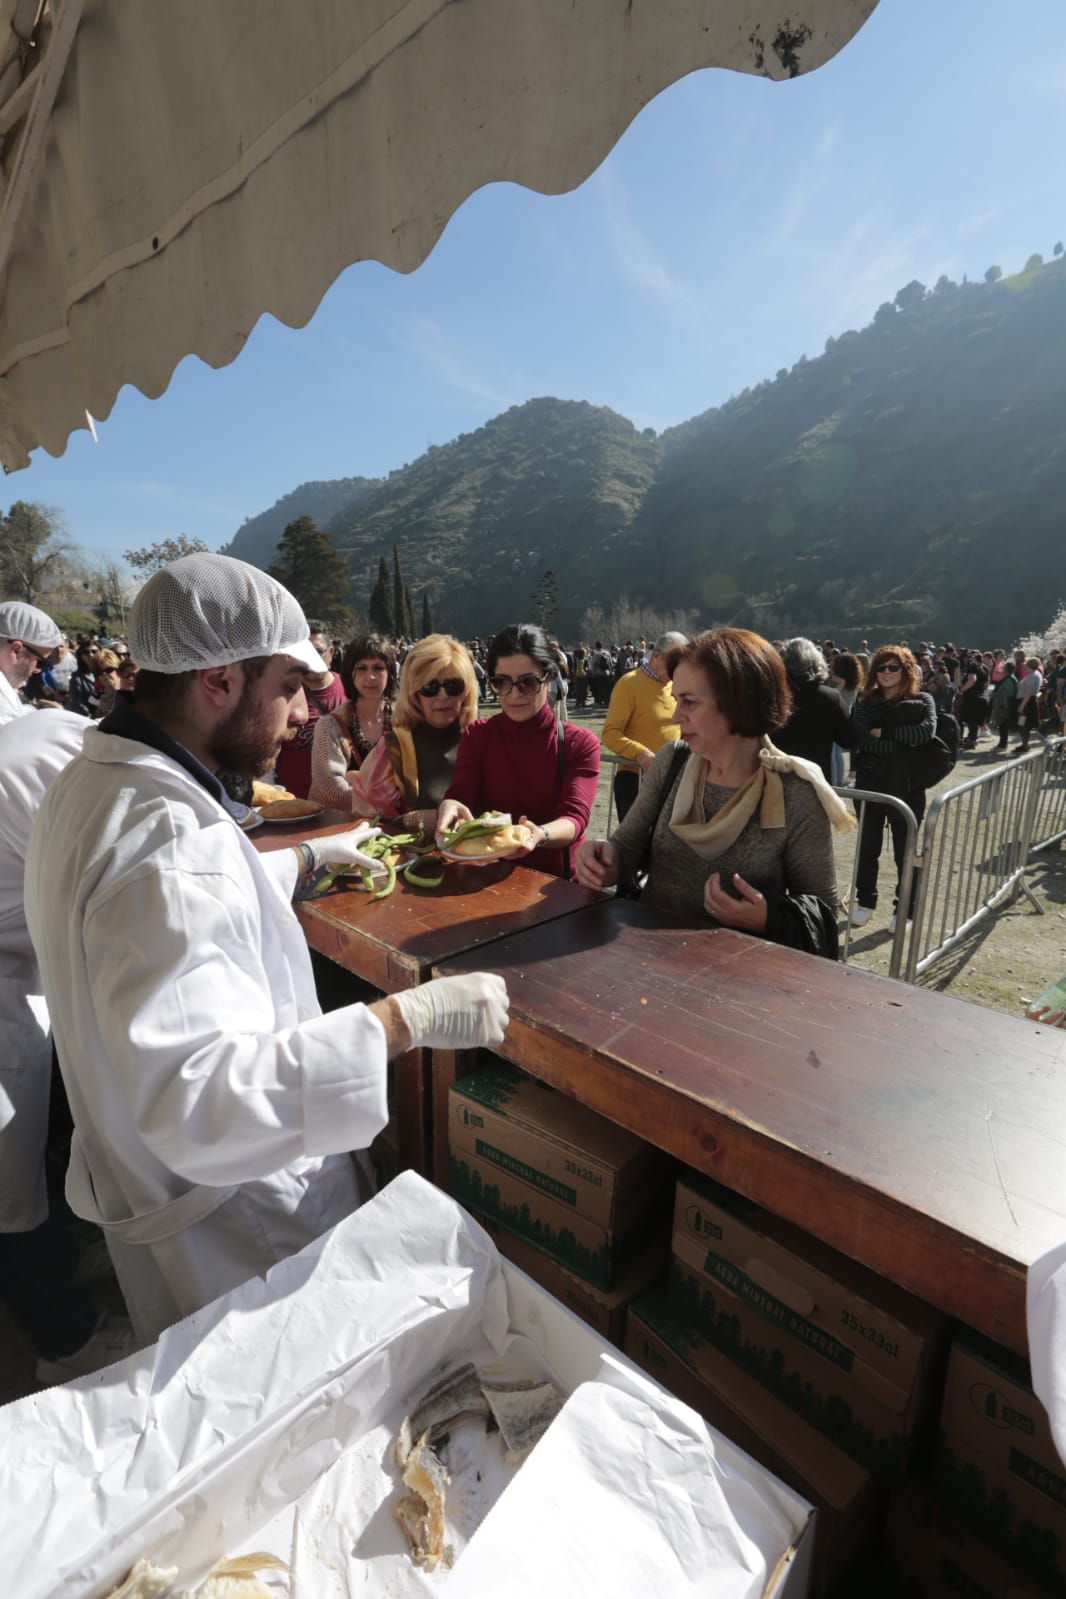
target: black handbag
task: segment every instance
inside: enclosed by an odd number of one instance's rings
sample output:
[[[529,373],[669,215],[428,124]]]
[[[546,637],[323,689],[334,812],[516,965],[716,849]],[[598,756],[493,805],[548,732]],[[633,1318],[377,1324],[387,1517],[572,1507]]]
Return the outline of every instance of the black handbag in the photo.
[[[631,876],[617,885],[615,897],[637,901],[642,895],[651,864],[653,836],[667,798],[691,752],[689,746],[681,740],[673,755],[664,785],[660,793],[659,805],[650,826],[641,856]]]

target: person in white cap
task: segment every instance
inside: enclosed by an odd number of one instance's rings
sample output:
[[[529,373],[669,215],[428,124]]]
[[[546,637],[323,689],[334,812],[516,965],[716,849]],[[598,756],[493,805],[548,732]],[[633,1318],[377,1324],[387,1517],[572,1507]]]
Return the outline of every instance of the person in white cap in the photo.
[[[58,708],[52,716],[17,717],[0,728],[0,1299],[29,1341],[37,1358],[36,1375],[41,1383],[61,1382],[114,1362],[132,1349],[132,1329],[127,1321],[106,1315],[77,1274],[83,1265],[62,1207],[50,1209],[45,1167],[52,1080],[51,1038],[40,976],[25,919],[23,878],[26,853],[33,818],[51,781],[80,750],[87,723],[83,718]]]
[[[45,612],[23,601],[10,600],[0,603],[0,724],[32,711],[33,707],[21,697],[20,691],[32,673],[35,660],[46,662],[59,645],[62,637],[59,627]]]
[[[282,586],[256,568],[223,556],[195,553],[152,575],[129,614],[128,642],[140,669],[133,692],[85,735],[84,748],[49,788],[34,825],[26,866],[26,916],[40,965],[75,1129],[66,1191],[74,1212],[102,1226],[135,1329],[145,1342],[175,1321],[298,1250],[353,1210],[361,1199],[360,1166],[346,1152],[364,1150],[386,1121],[386,1061],[412,1046],[470,1047],[501,1042],[507,1018],[506,986],[491,973],[439,980],[376,1002],[319,1013],[306,942],[289,901],[302,870],[360,860],[366,825],[277,853],[258,854],[237,824],[217,771],[258,775],[272,766],[286,730],[306,718],[302,674],[321,668],[300,606]]]

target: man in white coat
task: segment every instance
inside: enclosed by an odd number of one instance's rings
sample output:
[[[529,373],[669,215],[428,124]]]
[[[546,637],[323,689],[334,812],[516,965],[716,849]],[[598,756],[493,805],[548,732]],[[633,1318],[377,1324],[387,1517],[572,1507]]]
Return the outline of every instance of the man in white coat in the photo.
[[[52,780],[81,750],[86,721],[59,709],[49,716],[18,716],[0,728],[0,1297],[36,1352],[38,1379],[44,1383],[69,1380],[122,1357],[131,1347],[129,1324],[106,1316],[76,1277],[79,1256],[62,1218],[50,1213],[45,1171],[51,1085],[52,1049],[42,985],[24,914],[24,866],[32,821]]]
[[[26,870],[26,907],[75,1126],[67,1194],[74,1211],[103,1227],[135,1329],[143,1340],[309,1243],[355,1208],[366,1191],[348,1151],[363,1151],[386,1121],[386,1059],[415,1046],[471,1047],[501,1042],[508,1012],[505,986],[489,973],[442,980],[376,1002],[320,1013],[305,939],[290,904],[302,871],[360,859],[361,827],[289,850],[259,855],[237,824],[217,771],[258,775],[272,766],[286,729],[307,717],[302,674],[321,668],[302,611],[288,591],[254,567],[222,556],[199,554],[181,559],[149,578],[133,605],[127,635],[139,672],[133,695],[85,734],[84,750],[51,785],[33,828]]]
[[[57,624],[41,610],[23,601],[10,600],[0,603],[0,725],[25,714],[33,709],[21,696],[20,691],[33,671],[35,660],[46,661],[60,644],[62,636]]]

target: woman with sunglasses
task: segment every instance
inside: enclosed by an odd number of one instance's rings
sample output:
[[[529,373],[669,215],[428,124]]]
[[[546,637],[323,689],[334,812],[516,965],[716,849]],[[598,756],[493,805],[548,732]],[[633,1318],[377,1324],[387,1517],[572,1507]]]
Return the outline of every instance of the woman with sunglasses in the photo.
[[[863,689],[852,709],[856,756],[856,788],[891,795],[906,802],[920,824],[925,812],[926,790],[913,771],[912,752],[936,735],[936,708],[931,694],[920,690],[920,674],[913,654],[906,646],[886,645],[874,651]],[[889,928],[895,931],[900,876],[906,843],[906,822],[894,808],[867,802],[859,840],[855,903],[850,918],[852,926],[861,927],[871,919],[878,902],[878,871],[885,824],[890,826],[897,874],[896,899]],[[916,882],[913,878],[907,920],[912,918]]]
[[[416,643],[405,656],[398,695],[392,710],[391,727],[355,773],[346,774],[353,814],[403,819],[405,828],[433,833],[439,805],[451,781],[461,734],[477,714],[477,684],[469,651],[450,635],[431,634]]]
[[[500,704],[501,714],[470,723],[461,739],[452,781],[438,814],[437,833],[484,810],[504,811],[530,828],[534,838],[525,849],[514,852],[528,856],[527,865],[567,879],[573,875],[573,855],[585,834],[600,775],[600,742],[591,731],[557,719],[548,695],[557,662],[543,628],[532,624],[513,624],[495,635],[487,654],[488,681]]]

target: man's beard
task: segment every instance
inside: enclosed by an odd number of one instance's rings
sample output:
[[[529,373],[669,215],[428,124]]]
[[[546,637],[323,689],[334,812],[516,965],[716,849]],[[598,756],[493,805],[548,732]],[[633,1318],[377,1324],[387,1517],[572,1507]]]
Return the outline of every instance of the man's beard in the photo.
[[[258,702],[258,683],[245,683],[240,700],[226,719],[215,731],[208,746],[208,752],[220,770],[238,775],[258,777],[273,767],[280,746],[273,719]]]

